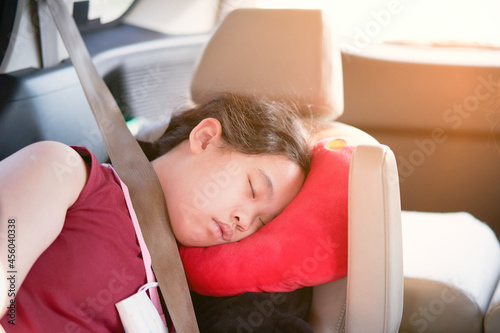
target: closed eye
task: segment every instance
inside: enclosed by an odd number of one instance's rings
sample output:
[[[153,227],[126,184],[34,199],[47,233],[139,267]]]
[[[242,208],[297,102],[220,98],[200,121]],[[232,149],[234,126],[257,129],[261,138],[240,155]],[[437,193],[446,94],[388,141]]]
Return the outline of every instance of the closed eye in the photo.
[[[251,181],[249,177],[248,179],[248,182],[251,190],[252,198],[255,199],[255,192]]]
[[[261,222],[264,227],[265,225],[265,224],[263,220],[259,217],[259,221]]]

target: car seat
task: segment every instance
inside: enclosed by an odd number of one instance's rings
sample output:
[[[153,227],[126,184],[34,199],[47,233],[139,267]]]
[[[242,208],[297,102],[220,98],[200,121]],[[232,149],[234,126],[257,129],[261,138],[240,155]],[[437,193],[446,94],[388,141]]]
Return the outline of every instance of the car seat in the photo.
[[[395,159],[392,151],[361,130],[335,121],[343,112],[342,66],[340,52],[333,38],[323,12],[319,10],[273,9],[238,9],[228,14],[213,34],[200,59],[192,81],[191,90],[193,102],[201,102],[216,94],[228,92],[252,96],[263,96],[271,99],[292,100],[297,104],[306,118],[312,120],[315,138],[336,137],[345,138],[348,144],[356,146],[352,159],[349,179],[348,274],[346,278],[314,287],[312,307],[308,319],[315,332],[345,332],[396,332],[399,328],[402,314],[403,298],[402,244],[401,237],[401,214],[398,177]]]

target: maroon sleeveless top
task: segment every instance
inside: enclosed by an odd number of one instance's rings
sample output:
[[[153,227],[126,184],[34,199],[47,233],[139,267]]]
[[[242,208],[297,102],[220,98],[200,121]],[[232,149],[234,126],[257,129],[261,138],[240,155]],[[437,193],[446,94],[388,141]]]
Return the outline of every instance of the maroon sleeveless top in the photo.
[[[86,148],[74,148],[86,161],[91,167],[88,181],[77,200],[68,210],[62,232],[34,264],[22,285],[17,291],[15,301],[15,326],[8,322],[13,319],[5,315],[0,321],[6,332],[49,332],[53,333],[74,332],[125,332],[114,304],[136,293],[146,281],[146,273],[141,255],[141,251],[121,187],[112,170],[99,164],[96,158]]]

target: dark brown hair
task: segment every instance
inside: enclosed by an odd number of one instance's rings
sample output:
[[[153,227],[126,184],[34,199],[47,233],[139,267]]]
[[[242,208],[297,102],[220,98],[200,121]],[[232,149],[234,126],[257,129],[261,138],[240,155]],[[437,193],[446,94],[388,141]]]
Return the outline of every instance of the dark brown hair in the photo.
[[[264,154],[281,155],[298,164],[307,175],[310,165],[310,149],[308,133],[298,114],[297,108],[291,103],[267,100],[262,98],[252,98],[244,97],[233,94],[228,94],[216,97],[206,103],[198,105],[190,109],[173,115],[165,132],[158,140],[150,144],[140,143],[149,159],[151,160],[166,153],[182,142],[188,139],[191,131],[205,118],[215,118],[221,123],[223,142],[227,145],[221,148],[233,149],[241,153],[255,155]]]

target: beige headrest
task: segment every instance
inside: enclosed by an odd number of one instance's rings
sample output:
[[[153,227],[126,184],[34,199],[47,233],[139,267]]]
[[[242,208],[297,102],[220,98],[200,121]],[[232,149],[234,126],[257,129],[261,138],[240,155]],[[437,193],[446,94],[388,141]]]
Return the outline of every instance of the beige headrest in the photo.
[[[272,99],[290,99],[299,104],[304,113],[309,113],[311,109],[313,114],[328,115],[335,119],[343,113],[343,88],[340,52],[332,40],[332,34],[322,12],[317,10],[279,9],[239,9],[230,13],[220,25],[205,48],[192,81],[191,92],[193,101],[198,103],[223,92],[228,92],[253,96],[262,96]]]

